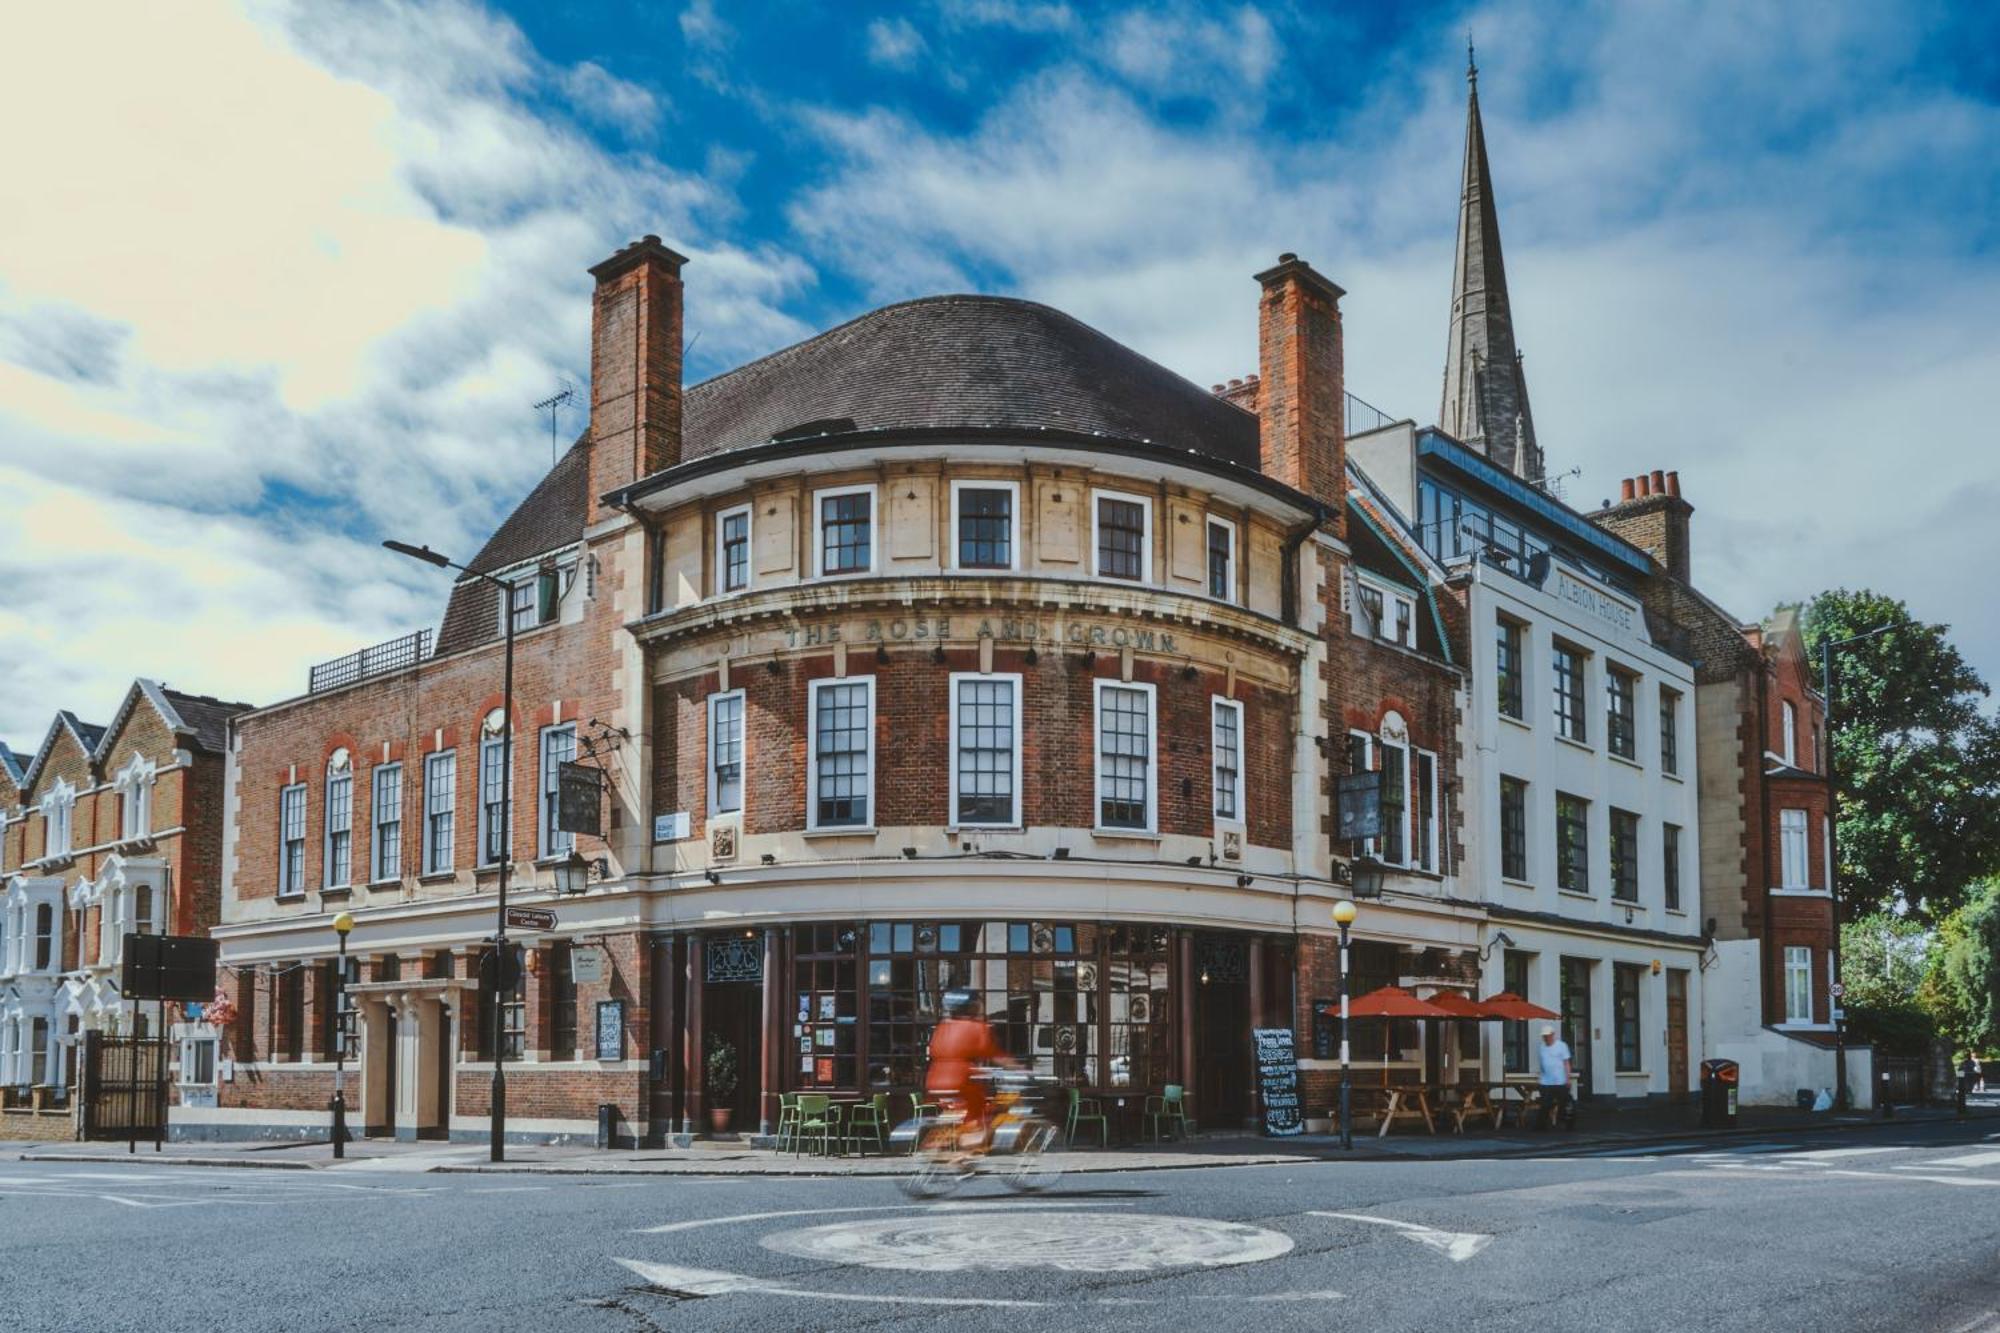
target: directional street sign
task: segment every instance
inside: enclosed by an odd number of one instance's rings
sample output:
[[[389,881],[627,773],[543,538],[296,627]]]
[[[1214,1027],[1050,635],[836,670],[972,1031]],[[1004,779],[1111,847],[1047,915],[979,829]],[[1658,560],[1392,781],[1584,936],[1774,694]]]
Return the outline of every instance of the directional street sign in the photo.
[[[508,926],[522,929],[547,931],[556,928],[557,920],[555,912],[544,909],[509,907],[506,912],[506,921]]]

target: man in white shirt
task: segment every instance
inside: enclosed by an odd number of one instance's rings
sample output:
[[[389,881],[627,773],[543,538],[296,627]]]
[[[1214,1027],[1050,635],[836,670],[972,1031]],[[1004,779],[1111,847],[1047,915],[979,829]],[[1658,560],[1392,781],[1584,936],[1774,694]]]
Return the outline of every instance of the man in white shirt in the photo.
[[[1555,1128],[1559,1115],[1568,1117],[1570,1102],[1570,1084],[1573,1073],[1571,1049],[1560,1038],[1554,1025],[1545,1025],[1541,1031],[1542,1044],[1538,1052],[1540,1090],[1543,1108],[1542,1127]]]

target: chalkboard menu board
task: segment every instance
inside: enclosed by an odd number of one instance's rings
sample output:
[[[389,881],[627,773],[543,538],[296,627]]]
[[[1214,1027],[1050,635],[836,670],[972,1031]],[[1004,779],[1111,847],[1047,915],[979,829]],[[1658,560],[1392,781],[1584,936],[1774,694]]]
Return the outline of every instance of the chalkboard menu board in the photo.
[[[1276,1137],[1299,1135],[1304,1129],[1299,1098],[1296,1056],[1292,1029],[1253,1029],[1258,1075],[1265,1120],[1264,1133]]]
[[[608,1000],[598,1002],[596,1013],[596,1060],[618,1060],[623,1058],[624,1020],[624,1004],[622,1000]]]

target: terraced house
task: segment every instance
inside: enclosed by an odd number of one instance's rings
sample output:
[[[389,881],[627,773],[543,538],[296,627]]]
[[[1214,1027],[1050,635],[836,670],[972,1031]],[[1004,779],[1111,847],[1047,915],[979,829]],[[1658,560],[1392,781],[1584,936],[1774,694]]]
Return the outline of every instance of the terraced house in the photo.
[[[244,706],[182,692],[143,678],[133,683],[109,725],[88,725],[69,712],[59,712],[32,758],[24,763],[7,753],[4,839],[0,838],[0,1082],[11,1133],[67,1137],[83,1126],[75,1102],[82,1037],[88,1031],[144,1036],[178,1020],[178,1012],[133,1004],[119,990],[117,974],[127,933],[203,934],[218,918],[221,876],[223,754],[227,721]],[[211,1034],[191,1022],[176,1067],[181,1096],[203,1098],[215,1078]]]

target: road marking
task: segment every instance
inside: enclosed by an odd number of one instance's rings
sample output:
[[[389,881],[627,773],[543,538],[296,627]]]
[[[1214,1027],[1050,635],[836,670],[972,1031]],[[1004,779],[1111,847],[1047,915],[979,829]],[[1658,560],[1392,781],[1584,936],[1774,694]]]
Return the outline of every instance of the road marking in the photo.
[[[1798,1163],[1817,1164],[1840,1159],[1900,1151],[1904,1150],[1896,1146],[1879,1146],[1875,1147],[1850,1147],[1788,1153],[1785,1160]]]
[[[1924,1175],[1911,1174],[1897,1175],[1886,1172],[1833,1169],[1823,1174],[1851,1177],[1906,1181],[1915,1180],[1958,1186],[2000,1187],[2000,1180],[1968,1176]]]
[[[1476,1255],[1491,1242],[1492,1236],[1478,1233],[1454,1233],[1399,1220],[1352,1213],[1319,1211],[1315,1210],[1307,1215],[1337,1218],[1392,1227],[1411,1240],[1441,1251],[1454,1262],[1462,1262]]]
[[[872,1304],[902,1304],[956,1308],[1048,1308],[1058,1302],[1019,1299],[832,1292],[783,1287],[741,1274],[670,1266],[619,1257],[615,1261],[651,1285],[676,1295],[701,1298],[732,1294],[748,1294]],[[1345,1300],[1344,1292],[1323,1289],[1310,1291],[1267,1293],[1252,1296],[1192,1295],[1175,1297],[1173,1303],[1203,1302],[1268,1303]],[[1106,1297],[1088,1301],[1091,1305],[1130,1306],[1159,1304],[1165,1302],[1140,1298]],[[1068,1299],[1060,1304],[1073,1306],[1078,1303]]]
[[[932,1273],[1000,1272],[1034,1269],[1078,1273],[1105,1273],[1236,1266],[1266,1262],[1290,1252],[1295,1243],[1284,1233],[1246,1224],[1208,1218],[1145,1213],[1109,1214],[1076,1210],[1000,1209],[924,1211],[917,1215],[850,1220],[763,1236],[761,1246],[787,1255],[851,1267]]]
[[[1948,1167],[1958,1169],[1985,1167],[2000,1164],[2000,1151],[1988,1151],[1946,1158],[1929,1160],[1922,1165],[1932,1167]]]
[[[1598,1152],[1589,1155],[1599,1158],[1637,1158],[1641,1159],[1667,1155],[1674,1155],[1701,1145],[1693,1143],[1677,1143],[1675,1144],[1653,1145]]]

